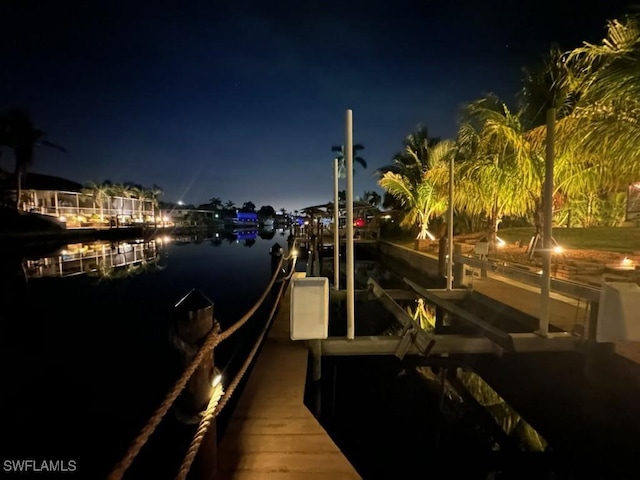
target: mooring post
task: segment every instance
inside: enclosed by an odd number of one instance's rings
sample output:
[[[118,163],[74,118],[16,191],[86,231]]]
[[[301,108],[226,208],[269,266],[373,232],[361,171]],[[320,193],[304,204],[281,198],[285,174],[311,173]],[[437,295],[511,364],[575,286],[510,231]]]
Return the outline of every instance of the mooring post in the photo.
[[[318,339],[314,340],[309,340],[308,345],[311,355],[311,376],[313,381],[317,381],[321,379],[321,361],[322,357],[321,350],[321,340]]]
[[[464,263],[460,262],[454,262],[453,265],[453,284],[454,288],[461,288],[465,285],[464,270],[465,270]],[[462,254],[462,245],[458,243],[454,245],[454,258]]]
[[[213,302],[200,292],[193,289],[175,305],[172,337],[174,344],[181,353],[182,369],[186,367],[197,353],[204,340],[216,325],[213,316]],[[198,424],[201,418],[201,414],[206,410],[214,390],[216,378],[213,351],[203,359],[176,402],[176,416],[182,423],[190,425]],[[214,418],[202,442],[192,468],[193,478],[199,480],[211,480],[215,478],[218,469],[217,454],[217,441],[216,422]]]
[[[283,247],[276,242],[271,248],[269,253],[271,258],[271,274],[274,275],[277,269],[284,252]]]

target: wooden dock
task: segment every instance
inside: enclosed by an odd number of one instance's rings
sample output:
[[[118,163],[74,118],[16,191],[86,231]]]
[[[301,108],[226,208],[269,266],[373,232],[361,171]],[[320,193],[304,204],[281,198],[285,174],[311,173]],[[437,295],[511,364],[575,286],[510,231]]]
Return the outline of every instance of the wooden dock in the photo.
[[[529,315],[538,318],[540,314],[540,293],[539,288],[504,278],[473,278],[472,290]],[[586,335],[588,326],[589,306],[587,301],[580,302],[552,293],[550,297],[550,324],[569,333],[579,332]]]
[[[277,480],[317,480],[329,478],[357,479],[361,477],[303,403],[307,369],[308,350],[304,344],[290,340],[289,311],[289,290],[284,296],[270,332],[220,443],[218,452],[219,472],[217,479],[226,480],[262,479]]]

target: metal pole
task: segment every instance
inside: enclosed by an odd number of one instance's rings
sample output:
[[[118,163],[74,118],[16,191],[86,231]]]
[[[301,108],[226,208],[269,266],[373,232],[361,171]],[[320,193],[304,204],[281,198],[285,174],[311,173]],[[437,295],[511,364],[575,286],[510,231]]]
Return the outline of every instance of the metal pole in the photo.
[[[447,274],[446,288],[449,292],[452,290],[453,274],[453,209],[454,187],[454,156],[450,154],[449,169],[449,187],[448,210],[448,251]]]
[[[335,158],[333,167],[334,173],[334,288],[337,292],[340,288],[339,281],[339,253],[340,251],[339,234],[339,164],[338,158]]]
[[[353,215],[353,121],[352,110],[346,110],[346,138],[344,150],[344,154],[346,159],[346,175],[347,179],[346,198],[347,217],[346,220],[346,270],[347,292],[347,339],[354,339],[355,333],[354,319],[355,315],[354,290],[354,250],[353,237],[354,233],[353,222],[354,222]]]
[[[554,168],[554,144],[556,112],[555,108],[551,108],[547,110],[546,121],[547,125],[545,165],[545,175],[543,195],[543,206],[544,210],[543,223],[542,275],[541,288],[541,297],[539,327],[537,333],[544,337],[548,336],[550,306],[549,298],[550,296],[550,286],[552,235],[552,217],[553,211],[552,204],[553,200]]]

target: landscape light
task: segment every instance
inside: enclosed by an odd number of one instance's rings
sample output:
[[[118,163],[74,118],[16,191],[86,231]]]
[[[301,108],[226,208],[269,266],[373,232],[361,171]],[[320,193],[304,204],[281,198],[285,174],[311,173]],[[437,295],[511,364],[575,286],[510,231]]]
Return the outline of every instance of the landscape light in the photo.
[[[496,237],[497,245],[498,248],[504,247],[506,244],[506,242],[500,238],[498,237]]]
[[[634,264],[632,260],[627,257],[624,257],[621,262],[621,265],[626,268],[630,268],[634,267]]]
[[[561,246],[557,245],[556,245],[553,250],[553,252],[558,254],[563,252],[563,248]]]
[[[222,374],[220,370],[216,367],[214,367],[214,373],[212,381],[212,387],[214,387],[214,388],[220,384],[222,380]]]

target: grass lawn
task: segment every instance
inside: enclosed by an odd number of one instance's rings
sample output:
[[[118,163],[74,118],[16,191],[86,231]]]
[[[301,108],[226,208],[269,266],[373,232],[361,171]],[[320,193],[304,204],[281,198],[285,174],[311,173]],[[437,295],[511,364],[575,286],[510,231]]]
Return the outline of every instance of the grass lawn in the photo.
[[[569,249],[584,249],[626,253],[640,252],[640,228],[632,227],[599,227],[595,228],[553,228],[553,236],[562,247]],[[532,227],[500,229],[497,236],[510,244],[519,240],[526,246],[536,230]]]

